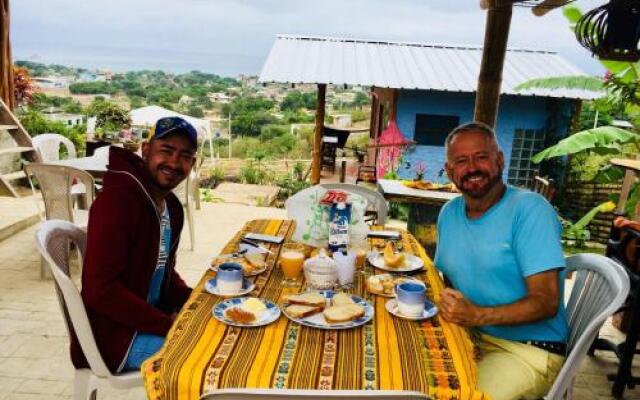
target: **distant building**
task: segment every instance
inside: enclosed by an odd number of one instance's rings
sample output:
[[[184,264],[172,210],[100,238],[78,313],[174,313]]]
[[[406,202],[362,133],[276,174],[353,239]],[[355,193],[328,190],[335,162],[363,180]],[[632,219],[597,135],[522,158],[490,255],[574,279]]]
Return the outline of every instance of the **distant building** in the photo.
[[[81,114],[76,114],[57,112],[57,110],[51,108],[43,113],[43,116],[47,119],[51,121],[57,122],[61,122],[68,126],[74,126],[82,124],[84,116]]]
[[[461,46],[421,43],[408,43],[284,35],[278,35],[260,74],[260,83],[325,84],[369,87],[372,93],[370,138],[372,143],[388,125],[389,116],[395,114],[398,127],[406,138],[415,142],[416,146],[405,151],[402,165],[397,172],[404,178],[413,178],[418,161],[427,166],[427,178],[433,180],[445,179],[440,174],[445,162],[444,141],[447,135],[456,125],[473,120],[475,95],[483,50],[481,46]],[[542,51],[511,49],[506,52],[496,133],[505,157],[504,179],[515,185],[528,186],[534,173],[562,176],[562,168],[549,163],[542,167],[531,162],[531,155],[567,136],[581,100],[599,98],[603,93],[583,90],[551,89],[533,89],[516,92],[515,87],[529,79],[586,74],[555,53]],[[334,99],[349,100],[352,92],[334,93]],[[300,60],[315,60],[315,62],[300,62]],[[375,162],[372,154],[369,162]]]
[[[333,119],[333,123],[332,126],[336,128],[340,128],[342,129],[351,127],[352,123],[352,121],[351,114],[335,114],[331,115]]]
[[[45,77],[33,77],[33,80],[39,88],[46,89],[58,89],[67,88],[72,80],[72,77],[66,77],[49,76]]]
[[[233,99],[234,98],[230,96],[225,93],[221,92],[217,92],[213,93],[209,93],[208,92],[207,97],[213,102],[225,104],[230,103]]]

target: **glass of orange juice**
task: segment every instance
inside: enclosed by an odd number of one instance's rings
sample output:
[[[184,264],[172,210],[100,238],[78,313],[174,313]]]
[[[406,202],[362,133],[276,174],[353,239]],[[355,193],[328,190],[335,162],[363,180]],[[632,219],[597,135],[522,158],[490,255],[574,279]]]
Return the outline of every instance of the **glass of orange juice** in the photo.
[[[282,283],[285,286],[294,286],[298,285],[302,273],[304,260],[305,260],[305,248],[302,244],[289,242],[284,244],[280,254],[279,263],[285,277]]]

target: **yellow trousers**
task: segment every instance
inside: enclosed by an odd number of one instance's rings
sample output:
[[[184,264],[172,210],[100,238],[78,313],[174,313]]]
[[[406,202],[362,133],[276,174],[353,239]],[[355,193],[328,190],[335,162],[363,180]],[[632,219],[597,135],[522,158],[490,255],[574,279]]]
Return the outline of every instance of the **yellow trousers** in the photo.
[[[494,400],[540,399],[544,397],[552,385],[564,361],[564,357],[544,350],[534,346],[502,339],[484,334],[478,334],[476,344],[481,356],[478,366],[479,374],[479,389],[490,396]]]

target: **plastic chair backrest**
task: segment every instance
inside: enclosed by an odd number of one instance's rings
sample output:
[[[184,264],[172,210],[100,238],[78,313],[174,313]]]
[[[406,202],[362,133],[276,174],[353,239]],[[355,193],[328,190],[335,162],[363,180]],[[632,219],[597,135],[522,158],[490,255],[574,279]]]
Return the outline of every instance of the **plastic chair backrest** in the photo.
[[[340,400],[371,400],[375,399],[398,400],[427,400],[431,398],[423,393],[402,391],[368,390],[307,390],[285,389],[221,389],[201,395],[200,400],[242,400],[246,399],[259,400],[301,399],[308,400],[323,400],[327,399]]]
[[[368,210],[374,211],[376,214],[376,225],[383,225],[386,223],[388,211],[388,206],[386,200],[379,192],[362,186],[344,183],[336,183],[334,184],[321,184],[320,186],[326,189],[335,190],[340,190],[351,193],[357,194],[367,199],[368,203]]]
[[[192,167],[192,169],[188,176],[173,189],[172,191],[178,198],[183,206],[188,205],[192,202],[193,196],[192,188],[195,183],[196,176],[196,172]]]
[[[82,260],[84,260],[86,245],[86,232],[69,222],[60,220],[49,220],[42,223],[36,233],[36,244],[39,251],[48,263],[51,269],[55,282],[57,295],[69,335],[75,334],[92,371],[97,377],[108,378],[112,376],[105,363],[97,347],[84,304],[78,289],[70,277],[69,260],[69,246],[72,242],[77,248],[81,255]]]
[[[73,215],[73,201],[71,193],[71,187],[77,183],[82,183],[85,187],[85,192],[86,200],[85,204],[89,207],[93,201],[94,197],[94,178],[87,172],[73,167],[47,164],[34,163],[26,166],[25,169],[27,177],[35,176],[38,182],[45,206],[46,219],[61,219],[67,221],[74,222]]]
[[[570,330],[567,345],[567,357],[553,385],[545,398],[555,400],[563,399],[571,389],[573,382],[582,362],[605,320],[615,312],[625,300],[629,291],[629,279],[623,267],[611,259],[598,254],[585,253],[566,257],[567,272],[575,271],[575,279],[569,300],[566,307],[568,324]]]
[[[67,158],[72,159],[76,158],[76,148],[72,141],[61,135],[53,133],[45,133],[32,137],[32,142],[34,147],[39,154],[43,162],[60,160],[60,147],[61,145],[65,147],[67,154]]]

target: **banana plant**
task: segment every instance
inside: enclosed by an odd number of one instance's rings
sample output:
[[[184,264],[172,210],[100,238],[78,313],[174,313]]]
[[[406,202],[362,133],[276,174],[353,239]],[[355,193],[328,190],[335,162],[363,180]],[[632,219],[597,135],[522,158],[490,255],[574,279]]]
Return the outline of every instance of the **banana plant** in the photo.
[[[531,160],[535,163],[539,163],[544,160],[573,154],[585,151],[593,152],[600,155],[607,154],[619,154],[622,150],[621,145],[629,143],[640,143],[640,135],[631,131],[611,126],[603,126],[575,133],[566,138],[561,140],[555,145],[549,147],[534,155]]]
[[[592,220],[600,213],[606,213],[614,211],[616,207],[615,203],[611,201],[602,203],[592,209],[575,223],[572,223],[568,220],[561,218],[563,229],[562,238],[565,243],[570,241],[575,243],[576,247],[584,247],[586,241],[590,240],[590,231],[586,228]]]

